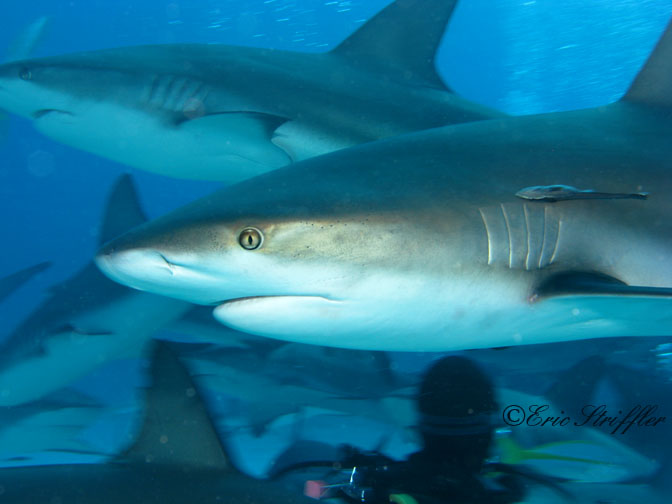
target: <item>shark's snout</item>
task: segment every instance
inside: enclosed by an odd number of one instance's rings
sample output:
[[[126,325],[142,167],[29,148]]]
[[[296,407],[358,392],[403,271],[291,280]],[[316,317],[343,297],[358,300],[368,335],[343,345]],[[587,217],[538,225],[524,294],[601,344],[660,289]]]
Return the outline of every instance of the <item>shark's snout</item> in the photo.
[[[188,254],[174,252],[167,248],[137,240],[133,233],[120,237],[104,246],[95,257],[95,263],[106,276],[121,284],[140,290],[205,304],[210,304],[220,299],[209,291],[209,275],[203,271],[205,267]],[[194,289],[205,291],[200,295],[190,296]],[[186,288],[189,296],[185,297],[182,290]]]
[[[95,257],[95,262],[102,272],[113,280],[138,289],[144,290],[146,281],[158,281],[173,276],[175,265],[161,253],[151,249],[127,249],[118,246],[113,242],[103,248]]]

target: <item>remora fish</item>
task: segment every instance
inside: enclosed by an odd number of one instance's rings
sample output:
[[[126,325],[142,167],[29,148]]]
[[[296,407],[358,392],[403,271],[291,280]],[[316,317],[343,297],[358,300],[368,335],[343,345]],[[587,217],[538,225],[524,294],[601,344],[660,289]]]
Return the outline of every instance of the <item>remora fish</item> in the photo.
[[[11,504],[60,501],[75,504],[137,503],[160,502],[199,504],[211,503],[290,504],[308,503],[309,499],[300,494],[290,492],[279,485],[244,476],[233,467],[220,441],[194,384],[178,360],[167,348],[160,346],[156,352],[152,365],[152,387],[147,391],[145,419],[137,440],[126,452],[106,464],[85,464],[42,466],[0,469],[0,483],[3,489],[2,501]]]
[[[135,230],[102,248],[95,261],[108,276],[129,286],[217,307],[214,316],[230,327],[265,336],[310,343],[375,350],[451,350],[617,336],[659,336],[672,334],[672,142],[672,31],[669,27],[622,101],[595,109],[484,121],[419,132],[326,155],[232,186]],[[636,188],[651,192],[647,199],[571,200],[558,203],[524,201],[514,195],[522,187],[557,184],[598,188],[607,193],[624,193]]]
[[[455,0],[399,0],[390,5],[329,53],[311,54],[221,45],[165,45],[121,48],[17,62],[0,67],[0,108],[32,120],[39,131],[61,142],[137,168],[176,177],[235,182],[313,156],[376,139],[435,126],[495,117],[502,114],[457,97],[443,83],[434,70],[434,55],[455,6]]]

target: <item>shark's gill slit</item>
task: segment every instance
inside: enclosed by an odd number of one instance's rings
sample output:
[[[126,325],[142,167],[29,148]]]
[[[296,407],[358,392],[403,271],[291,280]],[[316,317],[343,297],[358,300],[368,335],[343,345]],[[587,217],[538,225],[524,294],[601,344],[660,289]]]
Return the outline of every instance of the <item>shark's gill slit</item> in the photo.
[[[485,215],[482,208],[478,208],[479,212],[481,216],[484,226],[486,232],[488,249],[488,265],[491,265],[493,263],[492,250],[492,246],[491,241],[492,239]]]
[[[500,208],[503,216],[508,236],[509,269],[513,267],[513,251],[512,236],[512,232],[510,224],[508,215],[504,204],[500,204]]]
[[[151,83],[147,88],[147,95],[145,99],[146,103],[149,105],[153,105],[153,98],[156,92],[156,91],[160,77],[159,75],[154,75],[152,79]]]
[[[532,234],[530,229],[529,214],[528,207],[524,203],[523,207],[525,226],[526,235],[527,239],[527,251],[525,261],[525,269],[530,271],[531,240]]]
[[[547,224],[546,226],[547,216],[547,212],[548,206],[545,205],[543,211],[543,226],[542,233],[541,248],[539,256],[538,267],[540,270],[542,267],[542,263],[544,255],[545,246],[546,240],[546,232]]]
[[[559,219],[558,222],[556,234],[555,244],[554,245],[553,252],[549,261],[549,264],[552,264],[555,260],[558,251],[562,227],[562,223],[563,223],[562,219]]]

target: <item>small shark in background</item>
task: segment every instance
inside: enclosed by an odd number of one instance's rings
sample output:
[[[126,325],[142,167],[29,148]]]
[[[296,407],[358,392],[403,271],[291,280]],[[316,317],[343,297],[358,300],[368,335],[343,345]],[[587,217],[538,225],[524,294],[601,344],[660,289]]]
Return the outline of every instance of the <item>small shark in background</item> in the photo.
[[[107,279],[93,264],[89,264],[70,279],[50,289],[49,295],[30,316],[4,340],[0,349],[0,406],[11,406],[35,400],[80,378],[99,365],[111,359],[138,356],[146,343],[159,329],[178,319],[192,308],[191,304],[157,296],[134,292]],[[121,176],[111,194],[106,209],[100,237],[101,241],[114,237],[145,221],[130,176]],[[0,285],[9,288],[45,266],[39,265],[6,278]]]
[[[0,406],[0,464],[23,463],[41,452],[84,452],[94,450],[90,445],[77,436],[105,412],[103,405],[94,399],[74,389],[62,389],[42,399],[17,406]]]
[[[669,26],[622,101],[599,108],[475,122],[408,134],[328,154],[231,186],[136,229],[101,248],[95,262],[110,278],[135,288],[215,307],[215,317],[229,327],[258,335],[299,342],[370,350],[443,351],[621,336],[669,336],[672,332],[672,141],[672,30]],[[568,186],[603,194],[649,193],[645,199],[589,198],[532,201],[515,196],[522,188]]]
[[[60,501],[75,504],[97,503],[103,504],[163,502],[181,504],[230,503],[263,504],[299,504],[313,502],[301,494],[289,491],[281,485],[247,477],[235,469],[219,439],[196,387],[179,361],[164,344],[157,344],[151,367],[151,385],[146,394],[146,408],[144,419],[137,438],[127,450],[107,463],[98,464],[51,465],[0,469],[0,484],[3,488],[2,502],[12,504]]]
[[[435,53],[457,2],[453,0],[396,0],[329,53],[313,54],[221,45],[164,45],[120,48],[16,62],[0,66],[0,109],[31,119],[38,130],[60,142],[144,170],[175,177],[236,182],[303,159],[372,140],[436,126],[499,117],[503,115],[454,95],[437,75],[434,64]]]
[[[281,347],[264,355],[258,355],[248,350],[235,352],[225,349],[190,352],[188,347],[182,352],[194,377],[221,403],[226,404],[225,398],[233,399],[242,406],[246,425],[257,436],[265,432],[268,426],[282,416],[304,412],[307,408],[317,408],[345,415],[361,417],[400,429],[410,431],[417,423],[415,405],[408,389],[390,388],[385,394],[373,383],[370,391],[365,380],[356,391],[345,384],[339,386],[339,380],[348,381],[347,372],[364,380],[368,377],[377,379],[379,373],[365,369],[356,370],[356,364],[369,359],[368,352],[352,352],[351,368],[346,371],[336,357],[332,363],[323,360],[324,368],[313,376],[307,369],[283,370],[282,365],[290,361],[289,355],[296,353],[291,362],[298,363],[304,358],[308,361],[319,354],[320,347],[296,344],[287,349]],[[273,354],[283,350],[283,359],[276,359]],[[295,352],[297,347],[307,347],[300,353]],[[326,390],[325,382],[331,385],[330,390]]]
[[[25,268],[17,272],[8,275],[0,279],[0,301],[5,299],[35,276],[48,268],[52,264],[48,262],[43,262],[38,264]]]
[[[89,264],[71,278],[49,289],[47,299],[0,343],[0,407],[16,405],[35,400],[75,381],[109,360],[137,357],[151,338],[179,339],[202,343],[215,342],[224,349],[243,348],[260,350],[260,346],[279,346],[252,336],[230,330],[213,321],[210,311],[185,302],[135,291],[111,281],[100,272],[94,264]],[[101,243],[145,221],[131,176],[125,175],[119,178],[112,190],[105,209],[100,238]],[[42,263],[0,279],[0,300],[50,264]]]
[[[279,385],[285,385],[303,387],[345,399],[373,399],[391,396],[406,395],[409,388],[417,385],[417,376],[393,370],[395,365],[385,352],[356,351],[296,343],[280,343],[273,347],[266,347],[262,344],[263,338],[253,346],[244,347],[238,351],[218,345],[212,337],[213,343],[205,346],[187,343],[181,353],[182,357],[209,365],[230,367],[245,373],[257,373],[262,365],[264,376]],[[204,339],[194,334],[196,341]]]

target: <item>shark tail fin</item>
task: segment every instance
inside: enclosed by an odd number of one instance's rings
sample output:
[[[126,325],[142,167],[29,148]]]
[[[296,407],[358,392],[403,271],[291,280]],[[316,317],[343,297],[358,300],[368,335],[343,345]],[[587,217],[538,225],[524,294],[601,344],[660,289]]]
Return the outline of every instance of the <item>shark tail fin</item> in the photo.
[[[128,174],[124,174],[117,179],[108,200],[105,208],[100,237],[99,241],[101,245],[139,225],[145,223],[147,219],[140,205],[138,195],[132,177]]]
[[[670,21],[654,49],[646,62],[637,75],[623,99],[628,101],[632,101],[657,106],[672,106],[672,21]]]
[[[446,85],[437,74],[434,61],[436,53],[447,25],[457,4],[457,0],[396,0],[376,15],[333,50],[333,54],[339,54],[356,64],[372,66],[378,71],[395,79],[418,81],[430,86],[445,89]]]
[[[152,346],[152,352],[150,372],[151,383],[146,392],[144,421],[135,442],[118,457],[119,461],[145,463],[177,465],[194,468],[226,470],[234,470],[222,445],[210,417],[194,383],[182,363],[165,342],[155,342]]]

